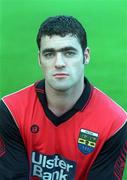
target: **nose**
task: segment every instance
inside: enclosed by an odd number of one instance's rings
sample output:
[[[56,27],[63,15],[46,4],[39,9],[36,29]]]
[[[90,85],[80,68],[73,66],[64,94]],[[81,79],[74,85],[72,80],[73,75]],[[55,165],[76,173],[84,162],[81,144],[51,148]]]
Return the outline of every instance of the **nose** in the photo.
[[[65,67],[65,63],[64,58],[60,52],[56,54],[55,64],[55,68],[64,68]]]

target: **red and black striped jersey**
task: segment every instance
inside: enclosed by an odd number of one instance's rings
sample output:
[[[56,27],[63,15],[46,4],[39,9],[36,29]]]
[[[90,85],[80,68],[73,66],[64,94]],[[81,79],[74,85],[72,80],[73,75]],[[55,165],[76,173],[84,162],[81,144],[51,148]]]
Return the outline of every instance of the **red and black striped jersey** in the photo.
[[[1,180],[7,179],[28,180],[26,179],[35,180],[83,180],[107,180],[108,178],[111,180],[120,180],[122,177],[127,150],[127,125],[126,121],[127,117],[125,111],[109,98],[109,97],[93,86],[85,78],[85,87],[83,93],[76,103],[73,108],[58,118],[48,107],[45,91],[45,84],[44,80],[36,83],[17,92],[5,97],[1,100],[0,109],[0,174]]]

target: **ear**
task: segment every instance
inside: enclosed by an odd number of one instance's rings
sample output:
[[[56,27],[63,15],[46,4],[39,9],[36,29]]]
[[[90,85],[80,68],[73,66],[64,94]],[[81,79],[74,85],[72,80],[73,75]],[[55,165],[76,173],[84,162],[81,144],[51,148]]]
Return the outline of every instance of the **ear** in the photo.
[[[39,66],[41,66],[41,62],[40,51],[38,51],[38,62]]]
[[[90,58],[90,49],[87,47],[84,52],[84,64],[89,64]]]

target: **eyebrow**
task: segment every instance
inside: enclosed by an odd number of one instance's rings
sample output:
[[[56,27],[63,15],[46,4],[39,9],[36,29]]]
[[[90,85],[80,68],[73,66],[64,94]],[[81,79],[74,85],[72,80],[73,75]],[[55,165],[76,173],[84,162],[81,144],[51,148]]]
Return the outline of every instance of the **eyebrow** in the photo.
[[[71,50],[73,51],[77,51],[77,49],[73,47],[69,46],[67,47],[66,47],[58,49],[51,48],[47,48],[42,51],[42,54],[45,54],[47,52],[63,52]]]

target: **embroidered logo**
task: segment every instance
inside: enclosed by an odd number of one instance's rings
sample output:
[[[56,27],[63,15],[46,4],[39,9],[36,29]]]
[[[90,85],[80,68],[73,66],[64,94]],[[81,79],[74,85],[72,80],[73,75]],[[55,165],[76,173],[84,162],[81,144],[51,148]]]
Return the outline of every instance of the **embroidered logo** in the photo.
[[[94,148],[95,150],[97,140],[99,135],[97,135],[99,134],[88,130],[82,129],[81,128],[78,140],[78,147],[81,152],[86,155],[92,152],[93,152]]]
[[[38,133],[39,129],[39,126],[35,124],[31,126],[31,132],[34,133]]]

